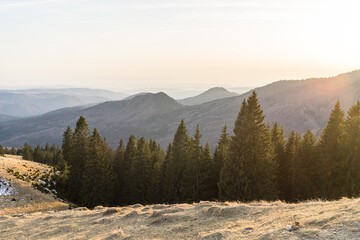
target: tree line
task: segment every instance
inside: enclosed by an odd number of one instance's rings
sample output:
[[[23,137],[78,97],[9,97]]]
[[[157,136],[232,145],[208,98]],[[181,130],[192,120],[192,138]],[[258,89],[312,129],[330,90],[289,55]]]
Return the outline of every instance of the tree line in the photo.
[[[0,155],[8,154],[13,155],[17,155],[22,156],[24,160],[28,160],[37,162],[45,164],[52,166],[56,166],[62,170],[64,169],[64,165],[65,163],[63,159],[62,150],[62,148],[54,144],[51,145],[47,144],[43,147],[42,148],[39,144],[34,148],[33,148],[27,143],[26,142],[22,148],[3,148],[0,144]]]
[[[75,203],[91,207],[98,205],[121,205],[137,203],[149,204],[154,203],[166,203],[195,202],[203,200],[237,200],[246,202],[256,200],[280,200],[291,202],[317,198],[326,199],[338,199],[344,196],[351,197],[360,196],[360,101],[348,110],[346,118],[338,100],[331,113],[328,123],[318,140],[310,130],[303,135],[292,130],[286,139],[284,128],[275,123],[271,126],[264,121],[265,118],[255,91],[249,98],[243,101],[234,125],[233,135],[229,135],[226,124],[223,128],[216,147],[212,153],[208,142],[204,146],[201,142],[202,137],[198,125],[193,136],[188,135],[184,120],[181,121],[175,133],[165,152],[153,138],[148,141],[144,137],[129,136],[126,146],[121,138],[117,150],[111,149],[105,139],[101,137],[97,130],[90,131],[84,117],[80,117],[76,124],[74,131],[69,127],[64,131],[62,149],[56,148],[60,155],[59,160],[51,162],[61,168],[61,174],[54,176],[58,193],[63,197]]]

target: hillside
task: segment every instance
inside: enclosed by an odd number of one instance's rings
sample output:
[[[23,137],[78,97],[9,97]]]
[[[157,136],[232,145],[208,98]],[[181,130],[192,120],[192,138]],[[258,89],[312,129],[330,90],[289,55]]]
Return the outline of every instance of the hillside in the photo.
[[[157,205],[143,206],[139,204],[124,207],[112,208],[96,207],[93,211],[85,208],[78,208],[56,212],[50,211],[39,213],[4,215],[0,215],[0,234],[3,239],[147,239],[201,239],[205,240],[228,239],[342,239],[360,239],[359,224],[360,215],[358,208],[360,199],[343,199],[339,201],[328,202],[312,201],[295,204],[287,204],[280,202],[254,202],[246,204],[237,202],[203,202],[191,204]],[[299,224],[299,228],[293,231],[295,224],[296,220]]]
[[[227,91],[225,88],[219,87],[215,87],[217,88],[212,88],[196,96],[188,98],[178,100],[178,102],[184,105],[196,105],[215,100],[220,99],[237,96],[239,94],[232,92]]]
[[[0,157],[0,215],[5,215],[21,214],[42,211],[69,209],[69,205],[60,200],[56,199],[54,195],[50,193],[46,194],[35,189],[31,184],[41,184],[41,179],[39,178],[46,179],[43,177],[51,172],[51,168],[42,164],[30,161],[23,160],[17,156],[6,155],[8,157]],[[0,229],[0,235],[3,239],[3,234]]]
[[[164,93],[140,95],[128,100],[107,102],[88,108],[66,108],[36,117],[0,123],[0,143],[4,146],[22,146],[26,140],[32,145],[43,144],[47,142],[61,144],[62,135],[67,125],[74,126],[80,114],[85,116],[91,128],[96,127],[102,136],[105,136],[112,147],[116,147],[121,137],[127,140],[130,134],[156,139],[164,148],[171,141],[180,120],[184,119],[190,134],[193,134],[196,124],[200,124],[200,129],[203,136],[202,143],[208,141],[212,147],[216,144],[222,127],[226,123],[231,131],[243,99],[248,97],[251,92],[238,96],[216,100],[198,105],[190,106],[182,105]],[[266,116],[266,120],[272,124],[276,121],[288,130],[293,129],[302,133],[309,129],[318,135],[326,124],[330,113],[336,101],[340,99],[343,109],[346,110],[360,98],[360,71],[355,71],[350,73],[342,74],[335,77],[292,81],[280,81],[256,89],[259,100]]]
[[[4,122],[12,120],[18,119],[18,117],[14,117],[2,114],[0,114],[0,122]]]
[[[61,108],[104,102],[110,100],[119,100],[127,96],[122,93],[118,93],[104,90],[88,89],[28,89],[24,90],[0,90],[0,113],[2,114],[21,117],[26,117],[38,115]]]

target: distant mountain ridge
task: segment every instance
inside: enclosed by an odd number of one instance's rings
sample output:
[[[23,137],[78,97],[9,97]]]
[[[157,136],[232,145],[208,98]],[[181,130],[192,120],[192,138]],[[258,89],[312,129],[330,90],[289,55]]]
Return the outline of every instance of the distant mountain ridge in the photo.
[[[113,92],[105,90],[91,89],[79,88],[80,89],[37,89],[15,90],[0,90],[0,114],[22,117],[26,117],[38,115],[54,110],[66,107],[71,107],[81,105],[85,105],[102,102],[110,100],[120,100],[127,96],[126,94]]]
[[[212,88],[196,96],[179,100],[177,101],[184,105],[196,105],[211,101],[220,99],[230,97],[238,96],[239,94],[232,92],[227,91],[225,88],[221,87],[214,87],[216,88]]]
[[[74,127],[77,120],[81,114],[86,118],[90,128],[96,127],[113,147],[117,147],[120,137],[127,141],[130,134],[156,139],[164,148],[171,141],[181,119],[185,120],[189,134],[193,135],[196,124],[200,125],[203,144],[207,141],[214,147],[224,124],[227,124],[231,132],[242,101],[250,95],[252,91],[238,96],[220,99],[193,106],[185,106],[163,93],[139,95],[127,100],[117,101],[110,101],[90,107],[80,107],[66,108],[35,117],[0,123],[0,143],[4,146],[20,146],[27,141],[32,145],[50,143],[61,143],[63,133],[67,125]],[[289,81],[280,81],[255,89],[267,120],[271,125],[276,121],[285,127],[287,134],[291,128],[302,133],[311,129],[317,136],[325,126],[332,108],[339,98],[343,109],[346,110],[360,99],[360,71],[354,71],[346,74],[341,74],[336,77]]]
[[[6,115],[0,114],[0,122],[4,122],[14,120],[19,118],[17,117],[15,117]]]

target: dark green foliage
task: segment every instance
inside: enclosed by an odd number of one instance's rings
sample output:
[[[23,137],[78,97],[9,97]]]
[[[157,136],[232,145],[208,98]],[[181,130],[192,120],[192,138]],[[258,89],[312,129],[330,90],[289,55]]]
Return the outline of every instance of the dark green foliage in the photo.
[[[315,199],[318,195],[320,185],[321,187],[321,182],[319,178],[319,171],[321,167],[318,160],[316,150],[316,138],[313,133],[309,130],[304,134],[303,138],[300,143],[298,150],[297,169],[297,179],[295,189],[295,198],[301,200],[310,199]]]
[[[5,152],[4,148],[0,145],[0,156],[4,156]]]
[[[36,159],[37,162],[43,163],[44,161],[44,153],[41,148],[40,145],[36,145],[38,146],[35,148],[34,147],[33,158]]]
[[[123,185],[121,193],[121,202],[126,203],[130,203],[132,200],[131,185],[133,181],[132,177],[133,178],[138,177],[136,176],[132,176],[131,170],[131,166],[134,161],[135,161],[137,154],[137,148],[136,139],[135,135],[131,135],[128,140],[125,151],[124,158],[124,162],[122,166],[123,171],[122,178],[122,183]]]
[[[160,145],[157,144],[156,141],[150,139],[150,143],[149,143],[151,151],[151,155],[150,162],[151,171],[149,175],[149,182],[147,192],[147,199],[149,203],[162,203],[164,202],[163,197],[164,186],[163,182],[165,181],[164,176],[164,168],[165,154],[163,150],[161,149]]]
[[[62,149],[54,145],[38,146],[33,151],[27,144],[19,151],[39,162],[55,165],[61,172],[51,178],[56,181],[56,188],[59,195],[76,203],[92,207],[99,205],[121,205],[139,203],[143,204],[189,202],[218,199],[247,201],[280,199],[291,202],[315,198],[336,199],[344,196],[355,197],[360,195],[360,102],[350,108],[346,120],[338,102],[330,115],[328,124],[318,141],[312,132],[307,131],[301,139],[301,134],[291,131],[286,141],[284,131],[276,122],[272,128],[264,122],[264,116],[255,92],[248,99],[244,100],[234,126],[234,135],[230,137],[225,126],[212,156],[209,144],[201,145],[201,134],[198,125],[193,137],[189,138],[184,120],[180,122],[172,141],[168,146],[166,154],[154,140],[141,137],[137,140],[134,134],[130,136],[126,145],[121,139],[118,148],[114,152],[95,129],[91,137],[84,117],[79,117],[74,134],[69,126],[64,133]]]
[[[227,158],[230,139],[229,135],[227,132],[227,125],[225,125],[222,130],[220,138],[214,152],[214,157],[213,155],[214,163],[214,182],[215,180],[217,185],[218,185],[220,180],[220,171],[222,168],[224,164],[225,159]],[[215,193],[216,199],[219,195],[218,186],[215,189]]]
[[[211,155],[211,150],[208,142],[207,142],[204,149],[203,150],[200,158],[199,167],[199,200],[212,200],[217,199],[217,171],[215,163]]]
[[[74,154],[73,152],[74,142],[74,135],[69,125],[63,135],[63,141],[62,146],[63,156],[64,160],[68,162],[68,163],[72,163],[72,159]]]
[[[29,144],[27,143],[24,144],[23,153],[23,159],[26,160],[33,160],[33,150]]]
[[[291,179],[290,177],[291,165],[285,155],[285,134],[283,129],[278,126],[276,121],[271,131],[271,137],[272,143],[274,147],[274,159],[275,165],[276,181],[278,197],[283,200],[290,201],[290,194],[289,194]]]
[[[285,180],[284,185],[285,185],[283,190],[284,196],[284,200],[291,201],[296,201],[298,180],[298,148],[300,143],[301,137],[299,133],[295,133],[295,131],[291,131],[290,135],[286,144],[285,149],[286,162],[289,164],[290,169],[289,171],[284,173],[284,182]]]
[[[94,207],[98,205],[108,205],[112,203],[113,191],[113,172],[111,166],[111,156],[109,156],[107,149],[108,147],[106,141],[102,140],[100,135],[95,128],[91,137],[90,137],[87,155],[87,159],[85,161],[81,184],[80,196],[81,196],[82,203],[89,207]]]
[[[114,181],[115,201],[118,202],[122,199],[119,199],[121,195],[123,183],[123,179],[122,177],[124,173],[123,168],[125,156],[125,148],[124,144],[123,139],[120,139],[120,142],[118,147],[116,150],[114,158],[112,165],[113,165],[114,177],[115,178]]]
[[[185,167],[181,181],[181,185],[180,189],[181,195],[181,200],[189,202],[197,202],[201,200],[205,200],[217,198],[216,192],[217,186],[215,171],[215,165],[211,156],[211,151],[208,142],[204,149],[201,145],[201,136],[199,126],[198,124],[196,128],[195,134],[190,140],[188,148],[187,146],[188,158],[185,163]]]
[[[150,178],[151,170],[151,155],[149,145],[143,137],[138,139],[136,149],[136,155],[130,164],[130,170],[131,180],[129,185],[131,189],[130,194],[130,202],[134,203],[139,202],[145,202],[148,200],[146,195]]]
[[[85,118],[81,115],[78,121],[77,120],[76,127],[74,133],[74,139],[73,146],[71,149],[71,154],[69,158],[70,159],[66,159],[68,162],[70,170],[69,181],[69,193],[71,193],[71,200],[75,202],[81,202],[80,190],[82,187],[83,172],[86,161],[89,157],[89,139],[90,133]]]
[[[182,177],[186,162],[189,157],[189,153],[188,149],[190,141],[184,121],[185,120],[181,120],[181,122],[176,131],[172,145],[171,152],[171,156],[167,164],[166,175],[167,187],[166,191],[166,195],[167,201],[172,202],[176,202],[180,200],[181,196],[180,190]]]
[[[200,167],[201,169],[200,163],[202,156],[203,150],[201,144],[201,136],[200,132],[199,125],[197,125],[194,137],[191,138],[186,149],[188,157],[185,160],[185,164],[183,174],[181,177],[181,184],[180,188],[181,198],[188,202],[199,201],[200,199]]]
[[[345,171],[346,176],[345,179],[345,194],[350,197],[356,197],[360,195],[360,141],[360,101],[356,101],[358,102],[347,111],[348,115],[344,123],[344,137],[343,146],[344,150],[343,154],[344,154],[346,160]]]
[[[264,122],[264,116],[259,103],[255,92],[251,95],[246,102],[244,100],[242,106],[234,126],[234,135],[231,139],[228,156],[221,171],[220,182],[219,181],[220,196],[222,199],[247,201],[261,199],[274,199],[276,196],[275,179],[274,152],[268,127]]]
[[[339,100],[334,107],[330,115],[328,123],[322,134],[320,138],[318,147],[319,159],[321,161],[321,165],[319,171],[319,175],[322,179],[322,186],[319,190],[321,191],[320,195],[326,198],[331,199],[338,199],[346,193],[343,191],[346,183],[345,175],[346,169],[346,158],[344,158],[344,150],[342,145],[342,141],[344,138],[344,113],[341,108]]]
[[[13,147],[12,146],[10,153],[10,154],[14,155],[18,155],[16,149]]]

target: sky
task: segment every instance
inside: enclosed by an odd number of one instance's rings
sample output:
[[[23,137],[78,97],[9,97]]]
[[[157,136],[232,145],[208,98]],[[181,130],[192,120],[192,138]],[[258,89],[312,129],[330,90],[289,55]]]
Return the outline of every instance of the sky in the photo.
[[[352,0],[333,1],[329,0],[221,0],[79,0],[0,0],[0,88],[57,87],[84,87],[114,89],[119,90],[139,88],[169,88],[186,89],[207,88],[216,86],[231,87],[254,87],[285,79],[302,79],[312,77],[328,77],[360,68],[360,33],[358,25],[360,21],[360,1]]]

